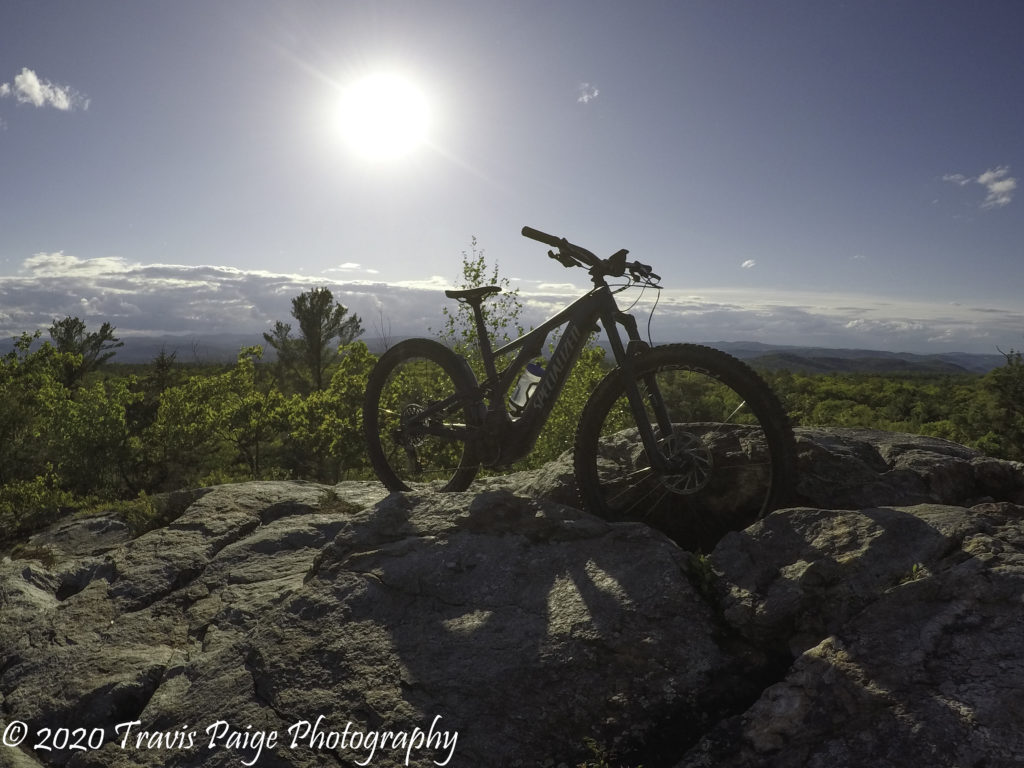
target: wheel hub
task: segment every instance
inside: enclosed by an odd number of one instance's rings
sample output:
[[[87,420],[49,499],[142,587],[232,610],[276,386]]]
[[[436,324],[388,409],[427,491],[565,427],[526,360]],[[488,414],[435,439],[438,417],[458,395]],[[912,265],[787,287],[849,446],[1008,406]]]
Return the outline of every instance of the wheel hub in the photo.
[[[414,403],[409,403],[402,408],[400,420],[400,429],[401,439],[404,444],[409,447],[420,447],[426,437],[411,425],[419,414],[425,410],[424,406]]]
[[[712,453],[698,435],[680,430],[674,430],[672,434],[658,441],[659,451],[668,464],[669,469],[663,477],[664,487],[677,494],[686,495],[695,493],[706,487],[710,481],[714,465]]]

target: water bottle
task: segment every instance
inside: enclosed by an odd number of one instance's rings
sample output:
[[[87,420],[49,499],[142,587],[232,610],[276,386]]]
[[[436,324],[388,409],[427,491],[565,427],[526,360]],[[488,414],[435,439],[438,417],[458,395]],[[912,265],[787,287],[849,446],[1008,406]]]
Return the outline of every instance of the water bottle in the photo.
[[[534,392],[544,373],[543,367],[537,363],[529,363],[520,378],[515,389],[509,399],[510,407],[513,415],[519,415]]]

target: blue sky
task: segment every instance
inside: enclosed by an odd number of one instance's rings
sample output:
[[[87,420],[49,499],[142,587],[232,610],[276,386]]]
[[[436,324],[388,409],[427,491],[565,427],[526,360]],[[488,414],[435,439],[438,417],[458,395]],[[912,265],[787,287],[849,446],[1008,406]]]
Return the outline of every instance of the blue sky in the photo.
[[[588,285],[584,272],[564,270],[518,231],[525,224],[563,235],[606,256],[623,246],[662,274],[665,288],[654,320],[655,342],[737,340],[915,351],[992,351],[1024,346],[1022,280],[1024,137],[1024,4],[1011,1],[606,2],[601,0],[540,2],[193,2],[4,2],[0,11],[0,334],[13,335],[70,314],[115,325],[121,333],[259,332],[287,316],[290,297],[322,284],[363,317],[369,335],[383,321],[398,335],[441,326],[442,287],[456,279],[471,236],[516,284],[535,320]],[[377,72],[398,73],[418,90],[431,115],[422,144],[399,157],[367,159],[346,143],[338,106],[351,84]]]

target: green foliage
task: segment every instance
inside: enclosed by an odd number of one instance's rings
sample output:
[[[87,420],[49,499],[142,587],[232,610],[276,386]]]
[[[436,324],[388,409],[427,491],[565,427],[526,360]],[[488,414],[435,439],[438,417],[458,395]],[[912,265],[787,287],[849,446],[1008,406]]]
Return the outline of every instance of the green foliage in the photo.
[[[72,397],[58,400],[53,411],[54,421],[49,433],[53,442],[51,452],[64,487],[78,495],[116,493],[120,487],[128,464],[131,444],[127,414],[130,407],[141,399],[142,395],[131,390],[135,380],[129,378],[100,381],[78,388]]]
[[[165,522],[170,514],[159,492],[248,478],[293,477],[331,483],[367,473],[360,421],[367,379],[376,359],[355,337],[361,333],[359,318],[337,303],[327,289],[315,289],[292,300],[301,336],[292,338],[290,325],[280,323],[269,336],[282,358],[277,372],[292,372],[275,382],[257,347],[242,349],[234,366],[182,367],[172,354],[162,353],[143,369],[108,363],[119,343],[108,323],[91,334],[77,317],[55,322],[50,331],[52,341],[36,346],[41,334],[22,334],[0,359],[0,537],[16,538],[57,519],[85,500],[117,511],[137,532]],[[1005,364],[985,375],[902,375],[763,373],[797,425],[856,426],[929,435],[962,443],[999,458],[1024,459],[1024,362],[1020,352],[1010,351]],[[518,468],[537,466],[570,449],[582,407],[608,368],[603,353],[591,340],[572,372],[531,455]],[[485,323],[497,346],[521,334],[522,300],[472,239],[470,252],[464,252],[460,288],[496,284],[507,290],[484,300]],[[442,338],[479,365],[474,318],[466,305],[445,306]],[[681,380],[675,396],[692,404],[695,419],[716,394]],[[408,401],[403,388],[438,390],[436,380],[411,368],[406,380],[396,381],[395,390]],[[623,425],[632,419],[623,407]],[[329,345],[340,339],[337,354]]]
[[[688,566],[686,570],[691,582],[701,595],[710,602],[717,602],[714,588],[718,577],[714,570],[709,556],[702,553],[691,553],[689,559]]]
[[[262,347],[242,348],[233,367],[204,367],[188,377],[172,355],[163,352],[139,375],[120,373],[115,366],[103,378],[85,375],[109,359],[118,344],[109,325],[90,335],[76,318],[55,323],[50,333],[65,351],[47,342],[32,350],[40,334],[22,334],[10,352],[0,357],[0,530],[2,535],[20,536],[83,504],[124,505],[123,516],[137,531],[159,523],[165,516],[150,494],[213,483],[287,476],[333,481],[364,470],[364,448],[359,436],[362,398],[374,359],[364,344],[350,343],[339,354],[310,351],[305,362],[320,360],[315,371],[334,373],[325,387],[310,367],[310,395],[286,397],[261,364]],[[332,301],[328,290],[307,293],[294,302],[305,338],[314,338],[317,331],[304,320],[319,315],[323,337],[350,338],[360,332],[358,318]],[[83,366],[82,347],[89,357]]]
[[[166,525],[178,518],[200,494],[185,492],[181,493],[149,494],[142,492],[136,498],[108,500],[85,499],[79,501],[79,507],[75,512],[75,517],[94,517],[100,515],[113,515],[121,519],[128,527],[133,537],[137,537],[149,531]]]
[[[900,580],[900,584],[908,583],[920,580],[926,578],[928,575],[928,571],[925,565],[921,563],[914,563],[911,567],[910,571]]]
[[[0,540],[14,540],[59,519],[73,502],[72,495],[61,489],[57,477],[50,467],[45,467],[44,474],[25,480],[12,480],[0,486]]]
[[[518,289],[510,290],[510,280],[500,275],[499,265],[496,261],[492,266],[487,263],[484,250],[478,247],[477,239],[472,236],[470,252],[462,251],[462,275],[456,286],[459,290],[492,285],[501,286],[502,292],[485,298],[481,308],[485,326],[493,346],[498,347],[525,333],[521,323],[522,307]],[[469,358],[475,369],[479,367],[478,334],[472,309],[469,305],[459,302],[441,307],[444,318],[443,326],[438,335],[442,341],[459,353]]]
[[[129,528],[134,538],[171,521],[161,514],[162,510],[156,497],[142,493],[136,498],[89,505],[78,511],[76,516],[87,517],[102,514],[113,514],[120,518]]]
[[[258,384],[255,363],[262,356],[262,347],[242,348],[235,366],[227,371],[210,376],[195,376],[163,392],[155,421],[145,435],[144,444],[157,455],[149,464],[158,467],[161,475],[153,484],[160,489],[171,489],[200,482],[235,479],[243,476],[255,479],[264,478],[267,467],[267,454],[277,437],[286,429],[286,399],[276,387],[262,387]]]
[[[985,390],[992,397],[991,406],[1001,426],[1001,430],[991,436],[998,445],[1004,456],[1019,460],[1024,460],[1024,362],[1020,351],[1011,351],[1005,354],[1006,364],[988,373],[984,381]]]
[[[628,768],[625,764],[616,759],[607,748],[601,745],[594,738],[586,737],[584,740],[584,744],[590,752],[592,757],[578,764],[575,768]],[[643,768],[642,764],[634,767],[637,768]]]
[[[67,355],[62,362],[60,370],[60,379],[65,386],[71,388],[82,382],[87,375],[115,355],[115,350],[124,344],[114,336],[115,328],[108,322],[104,322],[98,332],[86,332],[86,324],[80,318],[68,316],[59,321],[54,321],[49,330],[50,336],[57,351]]]
[[[291,324],[277,321],[272,333],[264,333],[264,338],[277,352],[281,383],[290,383],[302,394],[323,390],[328,377],[328,370],[336,361],[337,357],[331,346],[336,339],[341,346],[346,346],[363,333],[360,318],[354,314],[347,318],[348,309],[334,300],[332,292],[325,286],[302,293],[292,300],[292,316],[299,324],[299,337],[291,337]]]
[[[15,340],[14,348],[0,359],[0,484],[34,479],[53,458],[50,434],[63,403],[70,397],[58,378],[59,371],[70,358],[47,343],[34,352],[29,349],[39,334],[32,335],[26,334]]]
[[[1005,365],[982,376],[967,374],[865,374],[861,373],[807,374],[782,371],[763,371],[762,375],[779,396],[795,425],[864,427],[888,431],[920,434],[943,438],[974,448],[994,457],[1019,460],[1024,457],[1024,415],[1020,412],[1024,398],[1024,369],[1018,353],[1010,352]]]
[[[590,395],[607,372],[604,349],[596,345],[592,337],[582,352],[576,365],[571,372],[561,393],[555,402],[548,420],[539,436],[533,452],[523,463],[528,467],[537,467],[556,458],[564,452],[571,449],[582,409]]]
[[[213,405],[216,416],[214,420],[214,429],[222,438],[233,446],[244,461],[252,478],[261,479],[264,475],[268,445],[283,431],[286,425],[285,399],[275,387],[262,388],[257,385],[255,362],[262,356],[262,347],[254,346],[243,349],[239,354],[237,365],[227,373],[217,399]]]
[[[313,392],[306,399],[296,395],[287,402],[288,432],[286,439],[289,468],[298,476],[311,477],[322,482],[338,482],[346,473],[365,464],[365,448],[361,438],[362,402],[368,378],[376,360],[363,342],[355,342],[340,350],[341,360],[326,390]]]
[[[160,398],[156,419],[140,438],[139,447],[146,455],[145,466],[153,468],[153,475],[145,480],[146,487],[158,490],[167,490],[194,485],[208,468],[228,462],[228,454],[215,431],[215,425],[220,416],[216,411],[216,405],[223,397],[225,378],[224,373],[213,376],[193,376],[163,392]]]

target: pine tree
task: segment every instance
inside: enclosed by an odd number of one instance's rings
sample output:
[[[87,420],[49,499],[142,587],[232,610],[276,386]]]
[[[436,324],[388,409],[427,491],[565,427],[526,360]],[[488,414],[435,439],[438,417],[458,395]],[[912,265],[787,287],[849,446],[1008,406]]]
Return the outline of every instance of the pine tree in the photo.
[[[88,373],[97,368],[116,354],[115,350],[124,345],[114,334],[115,329],[108,321],[103,324],[98,332],[86,332],[86,325],[80,318],[68,316],[62,320],[53,322],[48,332],[58,352],[79,356],[80,362],[68,359],[62,364],[61,381],[67,388],[72,388],[80,384]]]
[[[329,380],[328,370],[337,360],[337,347],[347,345],[363,333],[360,318],[354,314],[348,316],[348,309],[336,301],[328,288],[320,287],[303,293],[292,300],[292,316],[299,325],[299,336],[293,338],[291,324],[277,321],[272,332],[263,334],[265,340],[277,353],[279,369],[283,379],[289,379],[302,394],[323,390]]]

